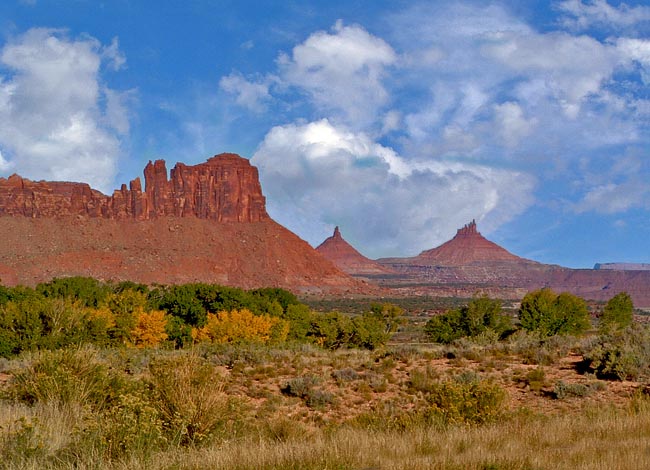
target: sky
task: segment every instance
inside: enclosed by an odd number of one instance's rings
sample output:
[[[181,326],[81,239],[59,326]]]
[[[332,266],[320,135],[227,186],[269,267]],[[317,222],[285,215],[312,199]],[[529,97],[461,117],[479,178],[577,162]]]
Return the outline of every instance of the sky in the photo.
[[[0,178],[16,173],[26,178],[86,182],[107,194],[139,175],[149,160],[165,159],[169,170],[178,161],[193,165],[221,152],[237,152],[257,165],[270,216],[316,247],[339,225],[344,238],[368,257],[414,256],[451,238],[459,227],[475,219],[482,234],[521,257],[580,269],[606,262],[650,262],[650,2],[634,0],[478,1],[330,0],[326,1],[172,0],[3,0],[0,5]]]

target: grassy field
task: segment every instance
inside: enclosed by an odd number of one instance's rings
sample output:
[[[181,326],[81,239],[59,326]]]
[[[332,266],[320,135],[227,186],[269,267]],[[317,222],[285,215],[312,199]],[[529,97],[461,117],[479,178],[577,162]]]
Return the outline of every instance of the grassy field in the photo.
[[[348,350],[328,351],[312,346],[278,347],[205,345],[182,351],[146,349],[102,349],[86,347],[28,354],[0,362],[0,468],[13,468],[318,469],[624,469],[650,468],[650,405],[645,378],[633,381],[603,380],[583,367],[582,354],[594,338],[557,337],[544,341],[522,333],[503,341],[458,341],[452,345],[390,346],[376,351]]]

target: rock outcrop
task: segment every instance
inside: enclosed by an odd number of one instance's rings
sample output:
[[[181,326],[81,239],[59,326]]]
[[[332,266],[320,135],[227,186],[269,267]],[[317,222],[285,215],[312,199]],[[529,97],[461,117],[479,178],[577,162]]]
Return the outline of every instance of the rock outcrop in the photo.
[[[455,237],[436,248],[424,251],[412,260],[417,263],[432,264],[443,266],[454,266],[467,265],[478,262],[509,261],[523,261],[523,259],[514,255],[498,245],[484,238],[477,229],[474,219],[472,222],[457,230]]]
[[[13,174],[7,179],[0,178],[0,215],[20,215],[33,218],[77,215],[110,219],[124,219],[147,220],[168,216],[183,217],[190,216],[222,222],[254,222],[268,219],[257,171],[246,159],[234,154],[220,154],[209,159],[204,163],[192,166],[179,163],[172,169],[169,180],[164,160],[151,161],[144,169],[145,188],[143,192],[140,177],[131,181],[128,187],[124,184],[109,197],[83,183],[32,181]]]
[[[354,276],[369,276],[381,274],[388,274],[393,271],[364,256],[346,241],[342,237],[338,226],[336,226],[332,236],[328,238],[316,248],[317,251],[343,271]]]
[[[145,189],[138,178],[107,196],[83,183],[32,181],[13,175],[0,181],[0,281],[4,285],[33,285],[56,277],[89,276],[102,280],[129,281],[166,284],[193,282],[215,283],[246,288],[265,287],[281,287],[304,293],[357,293],[376,290],[373,286],[350,277],[316,251],[306,242],[268,217],[256,169],[245,159],[233,154],[221,154],[193,167],[178,162],[168,178],[164,161],[149,162],[144,171]]]

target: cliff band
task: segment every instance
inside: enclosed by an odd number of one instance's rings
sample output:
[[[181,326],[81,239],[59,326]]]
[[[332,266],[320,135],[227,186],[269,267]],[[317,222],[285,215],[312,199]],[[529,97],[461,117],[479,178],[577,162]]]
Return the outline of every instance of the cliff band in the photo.
[[[144,170],[145,188],[143,192],[140,177],[131,181],[128,190],[125,183],[109,197],[83,183],[32,181],[13,174],[7,179],[0,178],[0,215],[20,215],[28,217],[58,217],[70,215],[79,215],[112,219],[125,219],[146,220],[167,216],[183,217],[188,216],[225,222],[254,222],[268,219],[257,171],[246,159],[234,154],[221,154],[211,158],[204,163],[192,166],[179,163],[172,169],[169,181],[164,160],[150,161]]]

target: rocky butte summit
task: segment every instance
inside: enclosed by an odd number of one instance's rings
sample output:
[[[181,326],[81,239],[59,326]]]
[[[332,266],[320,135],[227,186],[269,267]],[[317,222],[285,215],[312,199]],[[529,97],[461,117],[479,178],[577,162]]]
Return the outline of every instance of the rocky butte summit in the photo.
[[[315,249],[326,258],[331,261],[342,270],[350,275],[362,277],[372,275],[391,274],[391,270],[364,256],[346,241],[343,238],[337,225],[333,234]]]
[[[479,232],[475,220],[458,229],[453,238],[439,246],[425,251],[414,257],[358,261],[355,255],[345,255],[345,253],[359,253],[345,242],[337,241],[341,233],[336,233],[319,247],[319,251],[343,270],[355,276],[362,276],[404,295],[430,295],[464,297],[472,297],[478,290],[501,298],[520,299],[529,291],[547,287],[559,292],[567,291],[591,300],[605,301],[622,291],[628,291],[637,307],[650,308],[650,270],[601,269],[572,269],[554,265],[547,265],[516,256],[497,244],[487,239]],[[386,270],[370,272],[365,268],[370,262],[381,266]],[[320,248],[336,242],[335,246],[344,247],[336,250]]]
[[[31,285],[57,277],[80,275],[106,280],[128,280],[145,283],[165,283],[208,282],[247,288],[276,286],[306,292],[359,290],[363,286],[330,263],[304,241],[271,219],[267,213],[257,170],[247,159],[226,152],[197,165],[176,164],[168,175],[164,160],[150,161],[144,170],[144,189],[139,177],[107,196],[83,183],[33,181],[15,175],[0,180],[0,280],[5,285]]]

